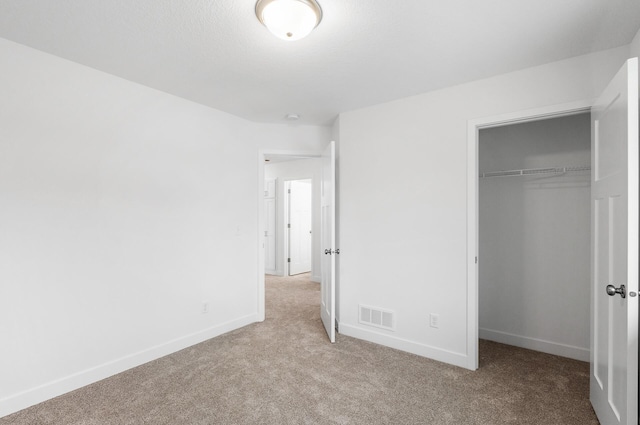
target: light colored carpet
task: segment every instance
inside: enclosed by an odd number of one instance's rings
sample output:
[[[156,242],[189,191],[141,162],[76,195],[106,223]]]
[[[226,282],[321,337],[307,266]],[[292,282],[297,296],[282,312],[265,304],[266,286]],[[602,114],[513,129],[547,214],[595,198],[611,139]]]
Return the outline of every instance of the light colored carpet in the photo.
[[[481,367],[474,372],[340,335],[334,345],[328,343],[319,316],[319,285],[309,281],[308,274],[292,278],[268,277],[267,282],[267,320],[226,334],[1,419],[0,424],[300,424],[485,424],[586,425],[598,423],[588,401],[589,365],[585,363],[481,340]]]

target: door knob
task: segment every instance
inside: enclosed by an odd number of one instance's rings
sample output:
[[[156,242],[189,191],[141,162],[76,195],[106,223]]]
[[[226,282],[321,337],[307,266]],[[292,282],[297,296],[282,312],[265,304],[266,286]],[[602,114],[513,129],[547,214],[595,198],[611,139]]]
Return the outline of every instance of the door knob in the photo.
[[[325,249],[324,254],[327,255],[331,255],[332,253],[333,252],[329,249]]]
[[[626,298],[626,290],[625,285],[621,285],[619,288],[615,288],[615,286],[613,285],[607,285],[606,290],[607,294],[610,296],[615,296],[616,294],[620,294],[622,298]]]

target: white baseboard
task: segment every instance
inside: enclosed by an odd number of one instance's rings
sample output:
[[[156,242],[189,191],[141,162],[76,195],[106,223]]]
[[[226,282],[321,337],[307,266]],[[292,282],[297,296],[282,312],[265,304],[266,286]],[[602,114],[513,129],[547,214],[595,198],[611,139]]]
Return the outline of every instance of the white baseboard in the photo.
[[[178,338],[149,348],[73,374],[41,385],[13,395],[0,399],[0,418],[90,384],[167,355],[247,325],[257,321],[257,315],[253,314]]]
[[[464,368],[468,368],[469,360],[467,355],[441,349],[424,344],[381,333],[374,330],[370,330],[350,325],[339,323],[339,333],[348,336],[371,342],[432,359]]]
[[[480,328],[479,331],[479,338],[501,343],[551,354],[574,359],[587,362],[590,362],[590,351],[589,349],[548,341],[539,339],[521,336],[493,330]]]
[[[317,283],[321,283],[321,276],[316,276],[312,275],[311,277],[311,281]]]

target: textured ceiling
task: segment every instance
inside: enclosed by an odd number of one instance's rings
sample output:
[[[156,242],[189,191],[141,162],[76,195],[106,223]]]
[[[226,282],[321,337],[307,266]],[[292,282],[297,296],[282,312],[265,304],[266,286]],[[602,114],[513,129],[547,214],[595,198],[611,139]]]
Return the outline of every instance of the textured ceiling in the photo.
[[[0,0],[0,36],[97,69],[255,121],[282,123],[287,112],[301,114],[300,124],[328,125],[341,112],[511,71],[623,45],[629,43],[640,26],[640,0],[446,0],[319,0],[324,12],[323,21],[309,37],[295,42],[282,41],[271,35],[255,18],[253,0]]]

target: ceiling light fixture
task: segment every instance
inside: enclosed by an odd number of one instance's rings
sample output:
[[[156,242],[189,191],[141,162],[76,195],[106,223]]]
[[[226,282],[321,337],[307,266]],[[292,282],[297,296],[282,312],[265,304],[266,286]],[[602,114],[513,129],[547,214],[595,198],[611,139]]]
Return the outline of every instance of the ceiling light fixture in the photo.
[[[255,8],[255,12],[260,22],[266,26],[272,34],[282,39],[290,41],[298,40],[308,35],[320,22],[322,18],[322,11],[318,3],[314,0],[258,0]]]

